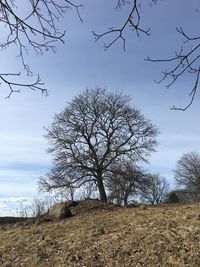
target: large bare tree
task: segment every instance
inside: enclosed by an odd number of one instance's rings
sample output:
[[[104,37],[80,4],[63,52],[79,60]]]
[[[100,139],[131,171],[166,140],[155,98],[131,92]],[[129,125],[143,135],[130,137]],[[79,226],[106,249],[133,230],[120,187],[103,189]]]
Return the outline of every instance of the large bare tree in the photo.
[[[52,124],[47,130],[46,136],[49,141],[51,146],[49,152],[53,154],[54,158],[54,166],[49,174],[40,180],[40,187],[48,191],[52,189],[69,185],[76,187],[80,187],[84,184],[90,182],[94,182],[97,186],[102,201],[107,202],[107,197],[105,187],[106,180],[109,179],[113,164],[124,158],[134,161],[145,161],[157,144],[156,139],[158,131],[154,125],[142,115],[140,111],[131,106],[130,99],[128,96],[118,93],[112,93],[100,88],[87,89],[81,94],[74,98],[61,113],[57,114]]]
[[[178,161],[176,166],[175,173],[175,179],[178,185],[182,186],[189,191],[193,193],[197,193],[195,194],[200,197],[200,154],[196,152],[192,151],[194,152],[184,153]]]

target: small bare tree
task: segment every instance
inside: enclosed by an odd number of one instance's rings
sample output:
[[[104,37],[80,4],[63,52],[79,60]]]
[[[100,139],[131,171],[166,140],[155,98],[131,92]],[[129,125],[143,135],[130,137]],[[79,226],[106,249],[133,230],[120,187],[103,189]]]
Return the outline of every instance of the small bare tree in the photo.
[[[22,200],[21,202],[20,200],[19,205],[16,210],[17,216],[17,217],[24,218],[28,218],[29,216],[29,212],[30,210],[28,206],[26,204],[25,206]]]
[[[116,93],[109,93],[104,89],[97,88],[93,89],[88,89],[73,99],[63,111],[55,117],[54,121],[47,130],[47,137],[51,145],[49,152],[53,154],[54,158],[54,166],[45,178],[40,179],[40,188],[57,189],[71,185],[75,188],[80,187],[87,183],[96,183],[102,201],[107,203],[107,197],[105,189],[105,183],[110,174],[112,165],[123,157],[134,161],[145,160],[154,149],[157,144],[156,139],[158,131],[156,127],[140,113],[141,112],[130,105],[130,99],[128,96]]]
[[[122,161],[117,163],[112,169],[112,174],[107,183],[107,187],[109,191],[109,200],[116,202],[119,206],[123,204],[124,206],[128,205],[128,199],[129,201],[131,196],[137,195],[139,188],[144,187],[146,180],[145,176],[141,168],[137,167],[134,162],[133,162],[129,160],[124,161],[125,160]]]
[[[35,198],[30,206],[30,213],[31,217],[38,218],[40,217],[46,213],[47,213],[50,208],[52,204],[49,198]]]
[[[143,200],[148,202],[152,204],[159,204],[163,202],[169,190],[169,184],[165,178],[160,176],[159,174],[148,174],[150,175],[146,175],[147,180],[146,185],[141,188],[140,191],[140,195],[142,199]]]
[[[17,214],[18,217],[25,218],[31,217],[36,218],[41,217],[39,216],[43,215],[49,210],[52,205],[52,200],[50,197],[47,197],[43,198],[36,198],[30,203],[25,204],[21,201],[19,202],[19,206],[16,210]]]
[[[196,152],[190,152],[182,155],[182,157],[178,160],[175,171],[174,170],[175,175],[175,179],[178,185],[183,187],[189,191],[194,194],[195,193],[196,194],[196,198],[200,198],[200,154]]]

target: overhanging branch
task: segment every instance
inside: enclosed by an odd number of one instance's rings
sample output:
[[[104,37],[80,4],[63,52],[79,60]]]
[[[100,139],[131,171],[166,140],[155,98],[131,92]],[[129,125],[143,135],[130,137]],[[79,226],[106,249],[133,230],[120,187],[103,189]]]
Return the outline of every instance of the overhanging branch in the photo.
[[[192,104],[195,98],[198,88],[199,83],[200,67],[200,36],[195,37],[191,37],[187,34],[185,32],[182,27],[177,28],[177,32],[183,36],[184,40],[184,46],[177,52],[176,52],[174,57],[167,59],[154,59],[147,57],[146,61],[157,63],[169,63],[169,69],[162,72],[163,76],[160,80],[154,82],[159,84],[165,81],[168,81],[166,87],[169,88],[173,85],[179,80],[189,74],[194,76],[194,85],[190,91],[189,94],[190,99],[188,103],[185,107],[178,107],[174,106],[170,109],[175,110],[179,110],[184,111],[188,109]]]
[[[106,44],[105,42],[104,44],[104,48],[105,50],[109,48],[119,40],[122,40],[123,46],[124,51],[125,51],[126,43],[126,39],[124,36],[124,30],[128,28],[136,32],[137,36],[139,36],[141,32],[142,33],[148,36],[150,35],[150,29],[145,30],[140,26],[141,20],[140,11],[139,13],[140,1],[138,0],[133,0],[132,3],[130,11],[128,16],[125,20],[121,27],[117,28],[113,27],[109,27],[108,30],[100,34],[95,33],[97,32],[92,31],[95,41],[97,41],[102,38],[106,36],[111,36],[113,37],[111,41]],[[122,0],[118,0],[117,3],[117,9],[121,9],[123,5],[124,5],[130,2],[128,1]]]

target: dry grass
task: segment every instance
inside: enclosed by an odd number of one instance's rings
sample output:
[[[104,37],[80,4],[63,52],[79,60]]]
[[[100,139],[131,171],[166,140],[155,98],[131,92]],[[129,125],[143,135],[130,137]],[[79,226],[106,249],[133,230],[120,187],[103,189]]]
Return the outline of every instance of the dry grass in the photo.
[[[158,266],[169,267],[180,267],[184,266],[193,267],[200,267],[200,204],[194,204],[192,205],[162,206],[158,207],[136,208],[99,209],[77,215],[67,220],[40,224],[26,225],[4,225],[0,226],[0,266],[5,266],[9,267],[22,266],[69,267],[76,267],[80,266],[93,267],[128,267],[132,266],[137,267],[154,267]]]

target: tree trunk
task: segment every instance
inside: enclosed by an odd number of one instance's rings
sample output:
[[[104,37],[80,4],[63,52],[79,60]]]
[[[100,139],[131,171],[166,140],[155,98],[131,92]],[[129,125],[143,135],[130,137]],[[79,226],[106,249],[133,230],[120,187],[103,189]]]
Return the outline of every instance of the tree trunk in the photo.
[[[124,204],[124,206],[127,206],[128,204],[128,200],[129,196],[132,192],[133,190],[132,186],[130,186],[126,189],[123,190],[125,190],[124,195],[124,200],[123,198]]]
[[[129,193],[127,191],[124,196],[124,206],[127,206],[128,204],[128,199]]]
[[[102,177],[100,174],[97,179],[97,184],[99,192],[100,198],[101,201],[107,203],[107,197],[104,186],[103,182]]]

